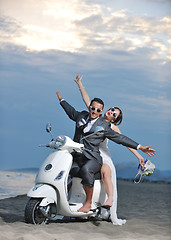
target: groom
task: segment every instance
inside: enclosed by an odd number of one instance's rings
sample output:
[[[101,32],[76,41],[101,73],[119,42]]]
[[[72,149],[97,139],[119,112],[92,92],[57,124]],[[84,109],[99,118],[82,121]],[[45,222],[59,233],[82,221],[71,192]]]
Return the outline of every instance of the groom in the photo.
[[[94,177],[95,173],[99,172],[101,168],[102,164],[102,159],[100,155],[99,148],[100,143],[104,141],[105,137],[119,144],[135,149],[139,149],[146,153],[151,154],[155,154],[155,150],[151,149],[150,146],[143,146],[135,142],[129,138],[112,130],[109,122],[105,121],[101,116],[103,111],[104,104],[102,100],[98,98],[93,99],[90,104],[89,111],[84,111],[80,112],[75,110],[72,106],[63,99],[58,91],[56,93],[61,105],[65,111],[69,118],[76,122],[76,128],[74,137],[73,141],[80,142],[81,138],[94,132],[95,126],[102,126],[104,129],[104,135],[99,136],[95,135],[90,136],[84,139],[83,142],[85,148],[82,155],[81,159],[73,163],[78,166],[79,172],[81,176],[82,180],[83,187],[85,191],[86,195],[86,201],[84,205],[77,211],[84,212],[89,212],[91,208],[91,203],[92,199],[94,182],[95,178]]]

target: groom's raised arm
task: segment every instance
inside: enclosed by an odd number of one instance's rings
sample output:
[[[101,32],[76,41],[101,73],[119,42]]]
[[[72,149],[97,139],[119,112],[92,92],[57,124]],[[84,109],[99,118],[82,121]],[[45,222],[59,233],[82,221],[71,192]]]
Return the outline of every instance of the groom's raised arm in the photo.
[[[68,116],[71,120],[76,121],[78,116],[79,112],[75,110],[76,109],[72,107],[69,103],[64,100],[58,91],[56,93],[60,102],[60,104]]]

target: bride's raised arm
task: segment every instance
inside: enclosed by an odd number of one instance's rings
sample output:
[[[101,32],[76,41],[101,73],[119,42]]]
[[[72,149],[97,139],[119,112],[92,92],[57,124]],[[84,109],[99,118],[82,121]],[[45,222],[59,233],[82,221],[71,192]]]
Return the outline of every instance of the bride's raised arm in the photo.
[[[83,76],[82,74],[80,78],[80,76],[79,73],[76,77],[76,80],[74,80],[77,84],[81,93],[83,100],[88,109],[89,109],[90,103],[90,99],[85,89],[84,88],[84,87],[81,81]]]

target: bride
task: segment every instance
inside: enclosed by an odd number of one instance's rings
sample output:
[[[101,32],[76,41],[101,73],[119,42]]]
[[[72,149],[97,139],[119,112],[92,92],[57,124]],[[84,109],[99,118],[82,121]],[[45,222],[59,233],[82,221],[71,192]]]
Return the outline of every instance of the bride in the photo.
[[[108,147],[108,139],[105,139],[100,145],[99,149],[103,160],[103,164],[101,170],[102,182],[103,180],[105,188],[108,198],[106,202],[105,202],[103,206],[106,207],[110,207],[110,211],[111,219],[112,223],[116,225],[121,225],[126,223],[126,220],[117,218],[117,187],[116,172],[115,167],[112,161],[110,153]],[[111,128],[115,131],[119,133],[121,133],[118,127],[118,126],[122,121],[122,111],[117,107],[112,107],[104,114],[103,118],[107,121],[111,123]],[[90,99],[85,89],[84,88],[81,80],[82,80],[83,75],[80,77],[79,73],[76,77],[76,80],[74,80],[77,84],[81,93],[83,99],[88,109],[89,109],[90,103]],[[143,158],[136,150],[129,148],[128,148],[138,159],[140,164],[143,168],[144,163],[144,159]]]

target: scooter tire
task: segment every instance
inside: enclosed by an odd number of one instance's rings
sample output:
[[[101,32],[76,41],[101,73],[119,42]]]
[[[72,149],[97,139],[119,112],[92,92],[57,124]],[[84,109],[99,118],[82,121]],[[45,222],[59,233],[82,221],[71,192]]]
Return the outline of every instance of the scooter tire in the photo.
[[[31,224],[46,224],[48,220],[48,218],[43,215],[39,208],[39,205],[42,199],[32,198],[27,202],[25,209],[25,222]]]

